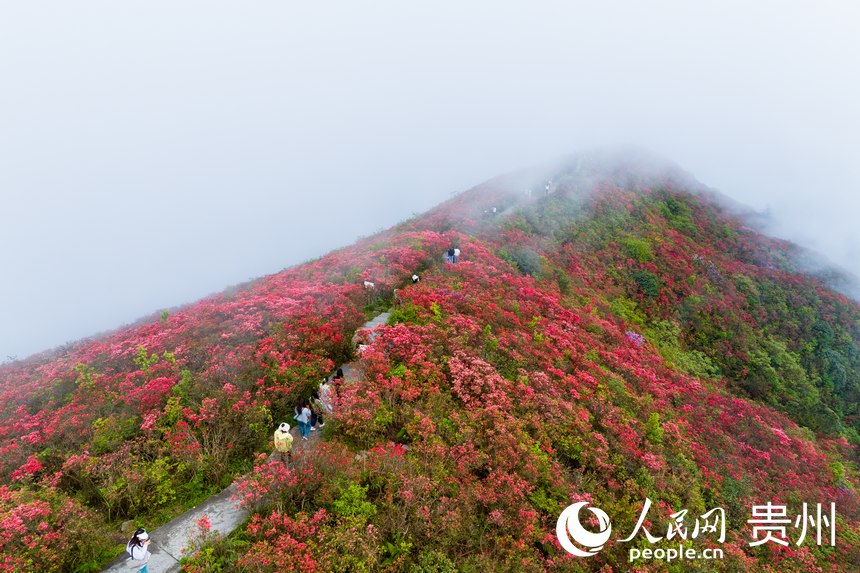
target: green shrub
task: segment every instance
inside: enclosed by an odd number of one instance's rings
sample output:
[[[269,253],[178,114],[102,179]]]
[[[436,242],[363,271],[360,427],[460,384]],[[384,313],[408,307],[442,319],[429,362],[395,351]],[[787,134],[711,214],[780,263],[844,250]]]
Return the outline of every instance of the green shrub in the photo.
[[[571,290],[571,281],[569,277],[565,271],[561,269],[557,268],[553,271],[553,276],[555,279],[559,288],[560,293],[564,296],[570,294]]]
[[[515,247],[509,250],[503,250],[499,251],[499,257],[507,262],[523,273],[535,277],[540,277],[542,269],[542,257],[535,251],[531,249],[523,247]]]
[[[649,416],[646,425],[645,423],[646,438],[651,444],[658,445],[663,443],[663,430],[660,421],[660,416],[658,412],[652,412]]]
[[[136,435],[138,432],[140,424],[139,419],[135,416],[123,419],[115,416],[107,418],[98,418],[92,422],[93,435],[90,441],[93,453],[98,455],[116,450],[120,446],[128,439]]]
[[[629,323],[641,325],[645,323],[646,316],[637,308],[636,302],[624,297],[619,297],[611,302],[609,309],[613,315]]]
[[[718,375],[720,369],[708,356],[699,350],[691,349],[684,349],[680,340],[680,328],[677,323],[668,321],[658,321],[646,328],[645,333],[650,342],[655,345],[667,364],[676,369],[699,378],[713,378]]]
[[[633,279],[641,291],[646,295],[653,298],[659,296],[660,286],[660,282],[657,276],[646,270],[638,270],[633,273]]]
[[[647,262],[653,259],[653,251],[650,242],[646,240],[632,237],[622,239],[621,243],[628,255],[643,263]]]
[[[696,228],[693,222],[691,209],[687,203],[672,196],[665,198],[660,207],[662,215],[666,218],[673,227],[681,231],[691,231]]]
[[[375,505],[367,500],[367,487],[363,487],[357,484],[350,484],[346,489],[342,490],[340,497],[332,503],[332,512],[337,515],[352,517],[361,517],[368,519],[376,514],[377,509]]]
[[[405,303],[391,309],[387,325],[406,324],[424,324],[426,321],[419,315],[422,308],[410,303]]]
[[[409,573],[458,573],[457,567],[446,555],[434,550],[426,550],[418,557],[418,562],[413,564],[409,569]]]

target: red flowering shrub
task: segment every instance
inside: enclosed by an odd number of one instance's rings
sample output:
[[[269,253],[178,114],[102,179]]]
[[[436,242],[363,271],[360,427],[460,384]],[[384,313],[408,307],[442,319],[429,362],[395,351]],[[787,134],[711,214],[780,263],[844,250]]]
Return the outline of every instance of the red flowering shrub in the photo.
[[[0,571],[16,572],[29,571],[97,571],[99,562],[109,555],[115,543],[106,532],[95,513],[84,507],[77,501],[51,488],[25,488],[13,490],[6,486],[0,486]]]

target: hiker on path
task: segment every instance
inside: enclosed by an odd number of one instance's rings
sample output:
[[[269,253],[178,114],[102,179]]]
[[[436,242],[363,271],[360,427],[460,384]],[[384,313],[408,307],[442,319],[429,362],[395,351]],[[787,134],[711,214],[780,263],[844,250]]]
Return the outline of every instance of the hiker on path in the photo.
[[[323,408],[319,391],[315,389],[311,392],[310,405],[315,421],[318,422],[320,428],[324,427],[324,408]]]
[[[314,396],[317,392],[314,390],[309,398],[308,403],[308,407],[311,413],[309,423],[310,431],[316,431],[316,425],[318,421],[318,416],[314,404],[315,400]]]
[[[331,399],[331,386],[325,380],[321,385],[318,392],[320,399],[320,403],[325,414],[330,414],[333,410]]]
[[[460,255],[460,250],[459,248],[455,248],[454,251],[453,263],[457,263],[457,259]]]
[[[279,453],[281,461],[287,461],[291,456],[291,450],[293,442],[293,437],[290,433],[290,425],[285,422],[280,424],[274,434],[274,440],[275,450]]]
[[[310,432],[310,427],[311,411],[302,399],[302,404],[298,414],[297,413],[296,419],[299,424],[299,428],[302,439],[306,441]]]
[[[303,398],[299,398],[298,402],[294,408],[294,419],[298,419],[298,417],[300,414],[305,404],[305,399]]]
[[[456,262],[455,259],[455,251],[453,247],[447,251],[447,260],[452,263]]]
[[[138,528],[126,546],[126,552],[130,555],[131,559],[127,562],[129,567],[140,567],[138,570],[139,573],[148,573],[147,565],[151,555],[148,547],[151,541],[147,532],[144,528]]]
[[[304,427],[304,423],[300,420],[305,404],[305,398],[299,398],[298,402],[294,408],[294,414],[293,418],[298,425],[300,435],[303,439],[305,435]]]

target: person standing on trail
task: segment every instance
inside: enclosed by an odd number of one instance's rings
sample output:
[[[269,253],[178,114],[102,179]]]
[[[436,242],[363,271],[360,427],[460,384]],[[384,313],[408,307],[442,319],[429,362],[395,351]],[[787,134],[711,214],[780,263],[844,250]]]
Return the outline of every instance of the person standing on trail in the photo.
[[[305,402],[304,398],[299,398],[298,402],[294,408],[294,414],[293,419],[297,422],[299,430],[301,436],[304,437],[303,423],[300,420],[300,418]]]
[[[459,248],[455,248],[454,251],[454,256],[452,262],[455,263],[457,262],[457,259],[460,255],[460,250]]]
[[[314,389],[311,394],[310,403],[311,410],[314,416],[315,421],[318,422],[320,428],[324,427],[324,410],[322,406],[319,390]]]
[[[317,392],[314,390],[308,400],[308,407],[311,412],[309,424],[310,431],[316,431],[316,425],[318,420],[318,416],[314,404],[315,400],[314,396]]]
[[[144,528],[138,528],[126,546],[126,552],[130,555],[131,559],[126,562],[129,568],[141,567],[138,570],[139,573],[148,573],[147,565],[151,555],[148,547],[151,541],[147,532]]]
[[[311,411],[302,399],[300,408],[296,418],[299,424],[299,428],[302,439],[306,441],[310,432],[310,425]]]
[[[333,409],[331,401],[331,386],[325,380],[321,385],[318,392],[319,396],[319,400],[322,407],[323,412],[326,414],[332,413]]]
[[[280,424],[274,434],[274,440],[275,450],[279,453],[281,461],[287,461],[291,456],[291,450],[293,442],[293,437],[290,433],[290,425],[285,422]]]
[[[454,263],[455,262],[455,250],[452,246],[447,252],[447,256],[448,262]]]

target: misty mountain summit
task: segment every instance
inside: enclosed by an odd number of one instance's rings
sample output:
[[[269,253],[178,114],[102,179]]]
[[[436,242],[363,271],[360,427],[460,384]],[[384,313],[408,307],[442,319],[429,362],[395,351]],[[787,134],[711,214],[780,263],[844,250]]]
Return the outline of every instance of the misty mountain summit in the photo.
[[[857,497],[860,435],[860,305],[830,286],[852,280],[825,265],[814,269],[805,251],[759,232],[750,211],[721,197],[669,162],[638,152],[597,152],[495,177],[408,221],[318,258],[98,338],[0,367],[0,469],[5,483],[0,490],[0,571],[93,571],[121,553],[123,521],[155,528],[236,481],[236,499],[252,516],[232,536],[223,539],[203,518],[188,544],[187,570],[267,571],[629,571],[628,549],[651,547],[643,532],[624,544],[649,499],[648,532],[695,549],[719,547],[722,559],[668,565],[660,560],[636,562],[637,571],[857,571],[860,566],[860,516]],[[298,403],[344,363],[356,368],[330,392],[333,407],[314,446],[294,451],[289,464],[270,462],[274,431]],[[563,510],[583,500],[611,517],[613,541],[583,559],[560,546],[556,527]],[[752,508],[772,502],[800,525],[803,507],[832,507],[833,542],[785,524],[783,542],[755,543]],[[693,526],[714,507],[723,510],[725,539]],[[369,334],[359,327],[385,310],[389,320]],[[459,248],[455,263],[446,253]]]

